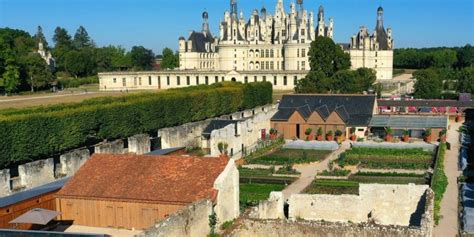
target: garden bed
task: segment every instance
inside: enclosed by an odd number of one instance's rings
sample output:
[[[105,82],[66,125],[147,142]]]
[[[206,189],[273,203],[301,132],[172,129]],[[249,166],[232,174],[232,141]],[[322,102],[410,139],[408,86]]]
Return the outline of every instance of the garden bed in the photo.
[[[315,150],[293,149],[278,149],[272,153],[251,159],[247,159],[247,163],[252,164],[278,165],[288,165],[304,163],[309,163],[318,161],[322,160],[328,156],[332,152],[325,150]]]
[[[349,175],[351,172],[350,170],[340,169],[334,169],[330,171],[329,170],[325,170],[320,173],[316,174],[319,176],[333,176],[340,177]]]
[[[255,183],[240,183],[240,203],[242,210],[249,206],[258,205],[259,201],[268,199],[270,192],[275,191],[282,191],[286,186],[282,184],[275,184]]]
[[[326,194],[335,195],[348,194],[359,195],[359,184],[358,182],[343,180],[316,179],[310,186],[305,189],[304,193],[311,194]]]
[[[427,184],[427,180],[424,174],[423,175],[415,174],[388,173],[363,173],[359,172],[350,176],[348,180],[355,181],[361,183],[367,183],[390,184],[407,184],[411,183],[418,184]]]
[[[374,148],[364,148],[358,147],[347,151],[340,155],[338,162],[341,167],[348,165],[357,165],[362,168],[383,169],[427,169],[433,164],[433,153],[420,148],[410,149],[396,149]]]

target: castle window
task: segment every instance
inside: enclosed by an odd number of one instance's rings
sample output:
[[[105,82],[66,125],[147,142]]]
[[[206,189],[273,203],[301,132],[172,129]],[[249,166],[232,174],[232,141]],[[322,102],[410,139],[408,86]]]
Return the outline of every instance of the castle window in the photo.
[[[116,83],[117,79],[116,81],[116,78],[113,78],[113,83]]]
[[[122,78],[122,84],[125,88],[126,84],[126,78]]]
[[[265,51],[266,57],[270,57],[270,51],[268,49]]]
[[[288,85],[287,84],[287,76],[284,76],[283,81],[284,86]]]
[[[209,83],[208,76],[205,76],[205,84],[208,85]]]
[[[245,84],[248,83],[248,77],[246,75],[244,78],[244,82]]]
[[[304,36],[305,34],[305,29],[302,29],[301,31],[301,35]]]
[[[274,76],[273,81],[273,83],[276,87],[277,83],[277,76]]]
[[[186,84],[189,85],[190,85],[190,78],[188,75],[186,78]]]
[[[266,82],[266,76],[263,76],[263,81]]]
[[[177,85],[180,85],[180,76],[177,76]]]
[[[215,83],[218,83],[218,76],[215,76]]]
[[[224,81],[225,81],[225,77],[222,77],[221,80]]]
[[[254,82],[257,82],[257,76],[254,76]]]
[[[301,57],[302,55],[302,57],[306,57],[306,50],[304,49],[302,49]]]
[[[138,85],[137,84],[137,79],[138,78],[134,77],[134,86]]]
[[[167,76],[167,85],[170,85],[170,78],[171,77]]]
[[[297,76],[294,76],[293,86],[294,84],[296,87],[297,83]]]
[[[273,58],[274,56],[274,51],[272,48],[270,51],[270,57]]]
[[[270,61],[270,69],[273,70],[274,68],[274,62],[272,61]]]
[[[301,64],[301,68],[302,70],[306,70],[305,67],[305,61],[302,61]]]
[[[270,62],[268,60],[266,63],[266,68],[267,70],[270,69],[270,65],[269,67]]]
[[[139,84],[141,87],[142,84],[142,80],[140,76],[139,78]]]
[[[149,85],[152,85],[152,79],[150,75],[148,78],[148,81]]]
[[[199,85],[199,76],[196,76],[196,85]]]
[[[300,49],[297,49],[297,57],[300,57]]]
[[[301,39],[301,43],[305,43],[305,39]]]

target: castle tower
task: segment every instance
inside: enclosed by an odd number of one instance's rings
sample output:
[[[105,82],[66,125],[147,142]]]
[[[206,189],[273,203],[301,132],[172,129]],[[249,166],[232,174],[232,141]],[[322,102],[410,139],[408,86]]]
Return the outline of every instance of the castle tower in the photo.
[[[234,20],[237,21],[238,19],[238,15],[237,0],[231,0],[230,3],[231,15],[233,22]]]
[[[208,12],[206,11],[205,10],[202,14],[203,21],[202,28],[202,32],[206,34],[209,34],[210,33],[208,19]]]
[[[383,8],[380,6],[377,10],[377,19],[376,30],[380,30],[384,29],[383,24]]]

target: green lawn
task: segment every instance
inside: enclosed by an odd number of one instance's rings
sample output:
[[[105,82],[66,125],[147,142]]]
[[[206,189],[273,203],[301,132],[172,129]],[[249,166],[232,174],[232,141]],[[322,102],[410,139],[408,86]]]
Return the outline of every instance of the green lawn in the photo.
[[[280,191],[284,189],[285,185],[281,184],[267,184],[255,183],[249,184],[251,183],[247,183],[243,184],[240,184],[240,199],[241,203],[247,203],[251,202],[253,203],[257,203],[262,200],[268,199],[270,192],[275,191]]]
[[[255,158],[247,160],[248,163],[253,164],[279,165],[291,164],[308,163],[321,160],[327,157],[332,151],[320,150],[314,150],[292,149],[279,149],[271,153]]]

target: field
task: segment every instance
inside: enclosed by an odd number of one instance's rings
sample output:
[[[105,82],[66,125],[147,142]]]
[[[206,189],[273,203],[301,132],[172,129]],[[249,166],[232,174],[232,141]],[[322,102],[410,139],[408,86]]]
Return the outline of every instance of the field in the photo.
[[[292,149],[279,149],[269,154],[247,160],[247,163],[252,164],[278,165],[293,164],[308,163],[322,160],[328,156],[332,151],[314,150]]]
[[[329,194],[333,195],[350,194],[358,195],[359,191],[359,184],[358,182],[343,180],[334,180],[316,179],[307,189],[306,187],[305,193],[310,194]]]
[[[240,186],[240,202],[243,209],[247,206],[256,205],[259,201],[267,199],[269,196],[270,192],[275,191],[280,191],[284,189],[285,185],[281,184],[274,184],[254,183],[241,183]]]
[[[340,166],[349,165],[357,165],[362,168],[385,169],[427,169],[433,164],[433,156],[432,152],[423,151],[422,149],[395,149],[373,148],[353,148],[340,155],[339,162],[338,160]]]

